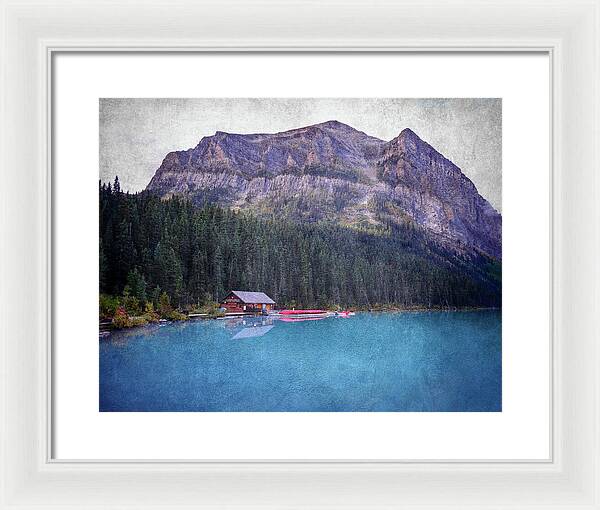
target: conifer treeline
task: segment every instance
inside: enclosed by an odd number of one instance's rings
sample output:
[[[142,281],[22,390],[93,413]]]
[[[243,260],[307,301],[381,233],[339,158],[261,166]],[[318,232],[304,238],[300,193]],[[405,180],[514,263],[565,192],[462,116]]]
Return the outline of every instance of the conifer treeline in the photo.
[[[117,178],[114,184],[100,184],[100,290],[103,294],[122,295],[127,285],[127,293],[137,294],[140,300],[156,301],[163,292],[167,292],[172,304],[181,308],[219,301],[230,289],[267,292],[280,306],[316,307],[369,307],[377,305],[418,306],[500,306],[499,265],[485,259],[462,258],[442,252],[425,241],[419,231],[412,228],[391,227],[387,233],[370,233],[326,224],[299,224],[280,219],[260,219],[249,214],[237,213],[211,205],[199,208],[182,198],[163,200],[147,192],[132,194],[121,192]]]

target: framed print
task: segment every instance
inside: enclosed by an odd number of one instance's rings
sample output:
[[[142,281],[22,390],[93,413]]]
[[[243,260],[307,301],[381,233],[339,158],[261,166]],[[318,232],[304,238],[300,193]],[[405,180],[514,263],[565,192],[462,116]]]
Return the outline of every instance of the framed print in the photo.
[[[551,456],[549,334],[537,334],[549,324],[549,179],[542,180],[548,169],[548,151],[549,60],[546,55],[295,55],[187,55],[175,59],[159,55],[57,55],[54,60],[55,114],[55,273],[65,275],[56,285],[55,362],[63,368],[55,375],[53,455],[58,459],[76,459],[301,460],[547,461]],[[244,67],[286,69],[268,81],[256,79],[254,91],[232,79]],[[369,79],[355,80],[346,97],[328,98],[360,68],[367,78],[384,65],[391,79],[375,88]],[[453,68],[469,78],[450,87],[431,81],[431,70]],[[122,67],[120,83],[152,97],[139,99],[102,80],[116,64]],[[170,452],[149,439],[165,427],[181,430]],[[539,228],[525,240],[515,222],[526,213]],[[180,77],[180,87],[150,77],[164,67]],[[99,341],[82,343],[65,332],[75,325]],[[193,74],[208,65],[218,77],[210,87]],[[527,277],[540,298],[532,305],[520,284]],[[516,342],[511,330],[533,327],[528,343]],[[70,231],[86,238],[79,250],[71,250]],[[316,69],[329,85],[301,79]],[[403,85],[396,83],[405,72],[421,77]],[[527,84],[501,78],[519,73]],[[90,315],[100,308],[101,330],[98,339],[98,318]],[[99,168],[95,175],[80,172],[83,167]],[[218,432],[236,424],[237,434]],[[82,391],[94,397],[83,402],[77,395]],[[406,98],[389,98],[393,90]],[[100,265],[91,272],[87,260]],[[148,421],[147,412],[161,413]]]
[[[598,2],[501,4],[490,2],[367,5],[361,2],[252,3],[248,12],[235,2],[128,3],[108,8],[101,2],[66,4],[53,0],[40,4],[2,2],[3,187],[2,310],[2,508],[89,506],[116,508],[199,506],[209,507],[370,508],[397,506],[599,508],[597,296],[598,200]]]

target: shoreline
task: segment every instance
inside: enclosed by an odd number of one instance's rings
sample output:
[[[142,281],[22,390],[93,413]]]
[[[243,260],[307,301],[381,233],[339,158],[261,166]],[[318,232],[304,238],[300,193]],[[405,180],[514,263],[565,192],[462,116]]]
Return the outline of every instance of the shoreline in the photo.
[[[393,307],[389,308],[350,308],[347,310],[357,313],[412,313],[435,312],[467,312],[490,311],[501,311],[502,307]],[[190,320],[215,320],[223,317],[222,315],[202,314],[192,314],[187,315],[185,319],[177,320],[170,320],[162,319],[159,321],[142,324],[133,324],[127,327],[118,328],[109,323],[105,320],[100,319],[99,328],[99,336],[108,334],[113,331],[122,331],[147,326],[151,324],[166,324]],[[257,317],[269,317],[269,315],[265,316],[258,314],[249,314],[240,317],[250,318]],[[338,310],[326,310],[334,312]]]
[[[501,310],[501,307],[395,307],[391,308],[377,308],[355,309],[351,309],[352,311],[361,312],[369,312],[373,313],[382,312],[453,312],[476,311],[497,310]]]

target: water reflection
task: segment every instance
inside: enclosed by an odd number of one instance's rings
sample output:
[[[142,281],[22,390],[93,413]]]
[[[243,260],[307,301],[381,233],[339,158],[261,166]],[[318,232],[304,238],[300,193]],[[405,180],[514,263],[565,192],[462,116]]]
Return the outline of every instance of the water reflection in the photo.
[[[273,318],[267,317],[246,317],[242,318],[228,319],[226,322],[226,327],[237,330],[232,336],[231,339],[240,339],[258,337],[264,336],[266,334],[275,327],[275,322]],[[243,329],[239,330],[240,326]]]
[[[272,329],[274,328],[274,325],[267,326],[262,326],[248,327],[243,329],[234,335],[231,339],[239,339],[257,337],[262,337]]]
[[[130,340],[135,340],[149,338],[158,338],[157,335],[159,331],[165,324],[149,324],[142,326],[117,330],[102,332],[100,332],[99,337],[100,341],[112,344],[113,346],[120,347],[126,347]]]
[[[323,320],[328,318],[330,317],[283,317],[279,319],[283,322],[299,322],[314,321]]]
[[[301,322],[323,320],[330,317],[237,317],[224,320],[226,329],[236,329],[236,333],[232,337],[232,339],[237,339],[257,337],[263,336],[273,329],[277,323]],[[237,331],[240,326],[242,330]]]
[[[108,342],[118,347],[124,347],[132,340],[141,340],[148,339],[159,340],[177,334],[184,334],[185,330],[197,331],[201,336],[209,331],[220,330],[226,330],[232,339],[240,339],[264,336],[278,324],[302,322],[317,321],[340,317],[305,317],[261,316],[257,317],[247,316],[245,317],[230,317],[218,320],[199,319],[179,322],[164,322],[119,330],[100,332],[99,338],[102,343]],[[164,327],[165,333],[160,333]]]

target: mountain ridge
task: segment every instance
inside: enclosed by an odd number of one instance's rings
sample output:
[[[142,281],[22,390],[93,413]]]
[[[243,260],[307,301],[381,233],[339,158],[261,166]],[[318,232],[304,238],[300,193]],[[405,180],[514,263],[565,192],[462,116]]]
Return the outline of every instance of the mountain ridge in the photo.
[[[501,261],[501,216],[478,191],[474,183],[452,162],[408,127],[390,141],[384,141],[335,120],[275,133],[238,134],[218,131],[213,135],[202,138],[194,148],[168,153],[145,189],[164,198],[176,195],[186,196],[198,205],[212,203],[238,210],[246,210],[264,216],[274,215],[302,222],[332,222],[345,226],[362,229],[385,229],[395,225],[410,225],[422,230],[436,242],[455,253],[469,255],[476,253]]]

